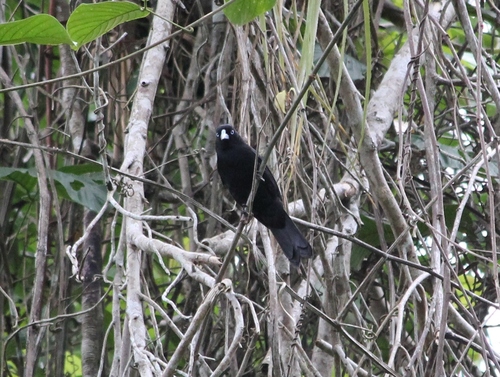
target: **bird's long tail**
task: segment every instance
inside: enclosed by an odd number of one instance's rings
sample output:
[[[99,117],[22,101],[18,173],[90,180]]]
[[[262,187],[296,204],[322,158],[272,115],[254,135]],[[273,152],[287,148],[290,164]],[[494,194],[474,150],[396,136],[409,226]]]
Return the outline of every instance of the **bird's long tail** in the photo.
[[[312,249],[309,243],[298,229],[289,216],[287,214],[285,226],[282,228],[270,228],[270,229],[286,256],[290,261],[290,262],[297,267],[300,265],[301,258],[308,258],[312,256]]]

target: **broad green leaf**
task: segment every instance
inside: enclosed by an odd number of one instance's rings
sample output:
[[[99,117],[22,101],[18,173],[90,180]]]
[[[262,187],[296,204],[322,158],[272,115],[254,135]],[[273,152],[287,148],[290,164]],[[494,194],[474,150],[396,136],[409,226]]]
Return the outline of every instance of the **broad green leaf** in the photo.
[[[496,115],[497,111],[496,105],[493,103],[486,103],[486,112],[488,117],[491,118]]]
[[[21,187],[28,193],[34,192],[37,183],[36,176],[36,171],[31,172],[27,169],[19,169],[2,167],[0,170],[0,179],[4,180],[8,180],[17,183]]]
[[[445,167],[458,170],[464,167],[463,158],[460,151],[457,147],[450,146],[445,144],[439,143],[439,151],[440,151],[439,155],[442,166],[447,166]]]
[[[102,179],[102,174],[95,172],[91,173],[77,174],[69,173],[61,171],[47,171],[53,178],[59,195],[64,198],[72,201],[97,212],[101,209],[105,201],[106,195],[106,189]],[[35,169],[25,169],[7,168],[0,168],[0,179],[13,181],[22,186],[28,192],[34,191],[37,180],[37,174]]]
[[[448,34],[452,42],[461,43],[459,44],[465,43],[465,32],[462,28],[452,27],[447,30],[447,34]]]
[[[86,164],[64,166],[58,169],[58,171],[66,173],[71,173],[75,174],[80,175],[87,173],[100,173],[100,179],[98,180],[103,180],[103,171],[102,166],[96,163],[84,163]]]
[[[68,44],[73,46],[73,43],[65,29],[57,19],[50,15],[46,14],[40,14],[22,20],[5,23],[0,25],[0,45],[11,45],[23,43],[32,43],[46,45]]]
[[[93,4],[80,4],[71,15],[67,23],[67,29],[70,36],[76,43],[76,49],[106,33],[121,24],[136,19],[148,16],[150,12],[136,4],[125,1],[112,1]]]
[[[72,201],[82,205],[96,212],[100,210],[105,202],[106,194],[106,190],[103,181],[95,180],[103,177],[99,174],[97,178],[95,173],[75,174],[58,171],[52,171],[53,176],[57,186],[58,192],[61,196]]]
[[[411,144],[414,149],[421,151],[425,151],[426,149],[425,140],[421,136],[416,134],[412,134],[411,137]]]
[[[363,227],[360,227],[356,237],[368,244],[377,248],[380,248],[380,239],[377,225],[373,218],[362,216]],[[355,243],[353,243],[353,247],[351,255],[351,266],[353,270],[359,270],[362,266],[363,261],[370,257],[373,252]],[[395,239],[388,224],[382,224],[382,230],[388,242],[391,242]]]
[[[82,375],[82,362],[81,358],[78,354],[69,352],[70,351],[66,351],[65,354],[64,370],[64,374],[70,376],[75,376]]]
[[[366,73],[367,72],[366,65],[355,58],[352,55],[346,54],[344,56],[344,63],[349,73],[352,80],[356,81],[365,79]],[[317,75],[322,78],[330,78],[330,71],[327,63],[323,63],[318,72]],[[323,54],[323,51],[320,45],[316,42],[314,49],[314,58],[313,62],[315,66]]]
[[[474,70],[476,69],[477,65],[475,57],[471,52],[464,52],[462,56],[461,62],[467,69]]]
[[[236,1],[223,10],[227,18],[234,24],[238,25],[242,25],[247,23],[251,21],[255,18],[263,14],[272,8],[275,4],[277,0],[236,0]]]

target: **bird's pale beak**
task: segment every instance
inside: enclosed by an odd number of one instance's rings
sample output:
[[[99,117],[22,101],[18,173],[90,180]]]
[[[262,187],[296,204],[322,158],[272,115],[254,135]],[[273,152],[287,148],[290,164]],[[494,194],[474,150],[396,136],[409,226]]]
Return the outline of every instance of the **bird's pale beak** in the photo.
[[[225,131],[227,130],[222,129],[224,130],[221,130],[221,132],[220,139],[222,140],[229,139],[229,134]]]

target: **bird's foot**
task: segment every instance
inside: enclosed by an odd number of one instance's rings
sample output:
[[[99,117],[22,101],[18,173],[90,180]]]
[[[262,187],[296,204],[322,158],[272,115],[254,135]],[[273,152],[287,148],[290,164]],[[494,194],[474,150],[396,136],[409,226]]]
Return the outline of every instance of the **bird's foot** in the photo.
[[[247,224],[248,223],[250,219],[250,215],[246,206],[244,206],[241,213],[240,222]]]

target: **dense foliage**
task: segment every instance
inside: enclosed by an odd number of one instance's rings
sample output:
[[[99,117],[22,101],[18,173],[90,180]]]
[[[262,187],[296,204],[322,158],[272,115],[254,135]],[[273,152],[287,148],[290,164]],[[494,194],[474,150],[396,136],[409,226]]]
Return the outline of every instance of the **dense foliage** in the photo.
[[[278,1],[266,14],[272,2],[254,0],[257,18],[242,26],[230,22],[214,2],[158,0],[148,18],[132,18],[73,52],[69,45],[54,46],[27,44],[0,47],[0,100],[0,376],[121,376],[125,375],[336,376],[499,376],[500,354],[497,331],[500,296],[497,243],[500,224],[499,164],[500,106],[500,10],[492,0],[483,3],[404,1]],[[231,123],[262,154],[278,181],[285,202],[316,255],[299,270],[291,268],[273,238],[257,221],[240,222],[242,213],[222,186],[215,168],[215,130],[220,123]],[[21,20],[40,13],[52,13],[63,25],[78,4],[55,1],[6,1],[1,22]],[[255,16],[242,6],[240,20]]]

